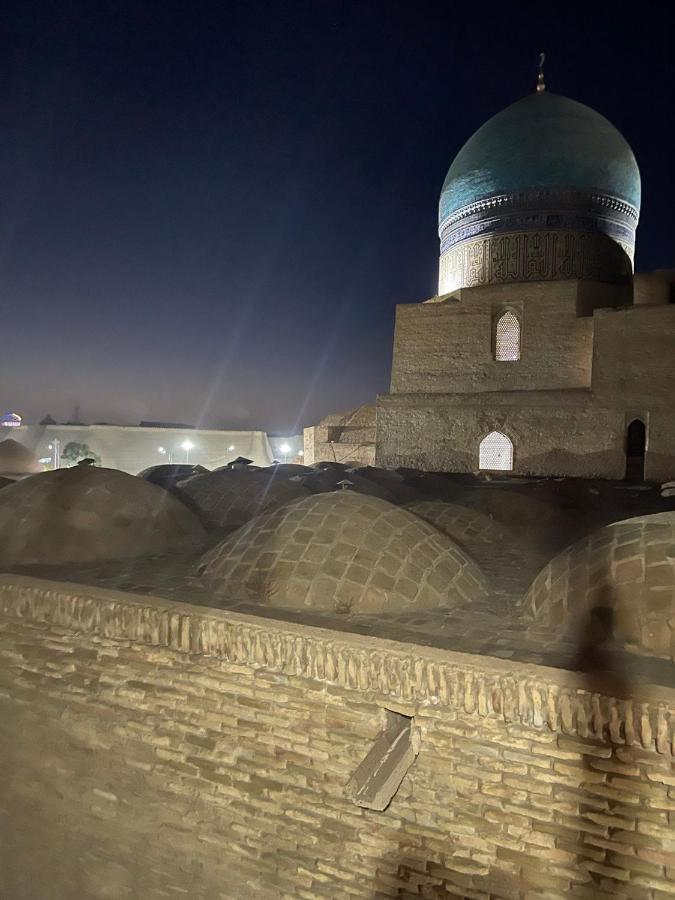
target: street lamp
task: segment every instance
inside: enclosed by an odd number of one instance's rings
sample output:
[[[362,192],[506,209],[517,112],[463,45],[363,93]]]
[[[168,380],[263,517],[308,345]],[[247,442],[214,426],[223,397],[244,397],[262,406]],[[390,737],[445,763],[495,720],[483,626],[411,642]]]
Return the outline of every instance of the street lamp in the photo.
[[[288,455],[292,449],[288,443],[284,443],[278,447],[279,451],[283,454],[284,458],[284,463],[286,463]]]
[[[165,448],[161,446],[157,448],[158,453],[162,455],[166,455],[167,452]]]
[[[60,468],[60,446],[61,442],[58,438],[53,440],[53,442],[48,445],[49,449],[53,451],[53,468],[56,469]]]
[[[186,452],[186,464],[189,464],[189,455],[190,451],[195,445],[189,440],[185,440],[181,445],[182,449]]]
[[[227,447],[228,452],[231,452],[235,450],[235,445],[231,445]]]

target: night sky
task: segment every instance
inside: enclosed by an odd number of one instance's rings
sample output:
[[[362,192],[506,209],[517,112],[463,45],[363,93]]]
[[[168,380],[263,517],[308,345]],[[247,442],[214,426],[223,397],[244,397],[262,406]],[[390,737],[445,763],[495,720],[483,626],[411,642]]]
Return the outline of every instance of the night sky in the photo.
[[[610,118],[632,145],[643,175],[642,216],[637,238],[637,269],[675,267],[673,13],[657,13],[657,4],[457,3],[308,0],[265,2],[24,1],[3,5],[0,21],[0,302],[3,336],[0,360],[0,405],[34,422],[49,412],[59,421],[70,419],[77,403],[83,420],[134,423],[147,419],[291,433],[327,414],[367,402],[388,387],[395,304],[423,300],[435,293],[438,254],[437,203],[445,173],[459,147],[488,117],[534,88],[538,52],[545,49],[548,88],[586,103]]]

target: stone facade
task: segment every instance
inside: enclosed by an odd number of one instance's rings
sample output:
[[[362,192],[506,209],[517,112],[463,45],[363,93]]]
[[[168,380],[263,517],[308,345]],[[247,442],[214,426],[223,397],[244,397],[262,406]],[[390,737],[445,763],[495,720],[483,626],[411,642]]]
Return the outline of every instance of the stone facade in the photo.
[[[375,461],[379,466],[452,472],[511,471],[523,475],[666,481],[675,477],[675,425],[667,398],[675,395],[675,295],[672,271],[633,275],[635,236],[640,213],[641,181],[636,159],[625,139],[605,118],[581,103],[546,92],[543,76],[536,91],[496,114],[472,135],[455,157],[443,185],[439,206],[440,267],[438,296],[425,303],[397,307],[390,392],[377,400]],[[486,438],[489,452],[479,453]]]
[[[109,592],[6,576],[0,588],[0,744],[4,773],[0,788],[0,893],[16,900],[190,896],[196,900],[219,898],[439,898],[665,898],[673,895],[675,778],[672,766],[675,694],[670,689],[462,654],[259,619]],[[379,812],[356,805],[344,790],[382,729],[387,710],[412,717],[419,736],[419,753],[387,809]]]
[[[316,426],[304,428],[304,462],[309,465],[323,461],[345,463],[353,463],[364,466],[373,464],[375,460],[376,420],[376,406],[372,404],[359,407],[346,413],[328,415]]]
[[[468,290],[432,302],[398,307],[390,394],[378,398],[377,464],[388,466],[412,466],[427,470],[477,472],[479,441],[494,430],[505,434],[513,443],[513,471],[518,474],[621,478],[626,474],[627,427],[636,419],[645,425],[644,477],[657,481],[675,477],[675,423],[670,412],[670,399],[675,393],[675,304],[663,305],[665,278],[640,283],[639,305],[628,305],[630,296],[623,287],[576,281],[490,286]],[[504,362],[494,358],[494,323],[505,310],[512,310],[520,322],[520,358]]]

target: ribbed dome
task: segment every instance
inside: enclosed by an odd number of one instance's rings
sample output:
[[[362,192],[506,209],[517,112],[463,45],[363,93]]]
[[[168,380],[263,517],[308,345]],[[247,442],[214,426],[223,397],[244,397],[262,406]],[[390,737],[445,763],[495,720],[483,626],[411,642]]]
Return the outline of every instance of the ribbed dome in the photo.
[[[595,191],[630,204],[638,212],[640,205],[640,174],[633,152],[619,131],[604,117],[590,108],[573,100],[547,92],[530,94],[492,117],[462,147],[451,166],[442,189],[439,211],[441,231],[447,219],[459,210],[486,198],[531,189],[563,188],[572,190]]]

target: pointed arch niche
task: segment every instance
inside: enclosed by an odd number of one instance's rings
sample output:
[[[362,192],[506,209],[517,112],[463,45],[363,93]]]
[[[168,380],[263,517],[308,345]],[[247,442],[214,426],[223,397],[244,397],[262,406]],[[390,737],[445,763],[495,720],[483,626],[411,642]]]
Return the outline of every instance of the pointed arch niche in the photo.
[[[499,431],[492,431],[481,440],[479,447],[479,470],[496,470],[511,471],[513,467],[513,444],[509,437]]]
[[[627,428],[625,445],[626,455],[626,480],[633,482],[644,482],[645,472],[646,438],[646,424],[641,418],[631,420]]]
[[[506,309],[495,319],[493,340],[495,361],[518,361],[521,357],[521,321],[519,316],[513,309]]]

